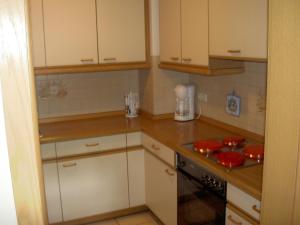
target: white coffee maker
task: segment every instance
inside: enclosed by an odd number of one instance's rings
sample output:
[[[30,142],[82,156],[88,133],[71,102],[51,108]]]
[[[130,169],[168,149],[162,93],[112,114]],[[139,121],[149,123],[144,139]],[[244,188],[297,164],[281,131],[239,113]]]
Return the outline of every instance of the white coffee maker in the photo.
[[[182,84],[175,86],[176,102],[176,108],[174,118],[177,121],[186,121],[193,120],[195,116],[195,105],[194,101],[195,95],[195,86],[193,85],[180,85]]]

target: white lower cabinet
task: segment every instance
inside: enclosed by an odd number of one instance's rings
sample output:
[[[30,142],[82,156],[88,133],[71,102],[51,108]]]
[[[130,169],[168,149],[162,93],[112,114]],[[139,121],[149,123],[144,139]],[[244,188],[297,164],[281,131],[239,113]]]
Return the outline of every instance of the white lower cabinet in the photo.
[[[144,150],[142,149],[137,149],[139,150],[129,151],[128,154],[128,171],[129,187],[130,207],[145,205],[145,175]]]
[[[258,225],[258,223],[254,222],[252,222],[248,219],[243,218],[242,216],[238,215],[238,213],[234,212],[234,211],[227,207],[226,210],[226,223],[224,224],[229,225]]]
[[[46,200],[48,212],[48,220],[49,224],[55,223],[62,222],[62,213],[60,195],[59,184],[59,180],[57,166],[57,162],[52,162],[54,163],[44,163],[43,165],[44,177],[45,190]]]
[[[146,204],[157,217],[166,225],[177,225],[177,175],[176,171],[171,168],[148,152],[145,152],[145,168],[146,190]]]
[[[126,153],[116,153],[118,154],[107,155],[80,159],[72,161],[61,162],[58,164],[60,179],[61,196],[64,221],[66,221],[95,215],[114,211],[127,208],[129,207],[128,190],[127,167]]]

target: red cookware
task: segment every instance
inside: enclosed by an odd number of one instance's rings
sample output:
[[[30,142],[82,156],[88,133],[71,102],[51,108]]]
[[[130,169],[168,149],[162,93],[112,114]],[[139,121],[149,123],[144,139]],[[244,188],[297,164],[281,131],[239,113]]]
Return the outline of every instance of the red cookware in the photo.
[[[203,154],[206,154],[214,152],[220,150],[223,146],[222,142],[217,140],[201,140],[194,142],[194,150]]]
[[[245,161],[245,156],[242,154],[238,152],[234,152],[230,151],[228,152],[224,152],[217,154],[218,163],[219,163],[224,166],[230,168],[237,167],[243,165]]]
[[[258,161],[263,160],[264,156],[264,146],[262,145],[249,145],[245,147],[243,151],[245,156],[251,159],[258,160]]]
[[[243,143],[244,141],[245,143],[245,138],[240,136],[232,136],[228,137],[225,137],[223,141],[223,143],[225,146],[232,147],[237,147]]]

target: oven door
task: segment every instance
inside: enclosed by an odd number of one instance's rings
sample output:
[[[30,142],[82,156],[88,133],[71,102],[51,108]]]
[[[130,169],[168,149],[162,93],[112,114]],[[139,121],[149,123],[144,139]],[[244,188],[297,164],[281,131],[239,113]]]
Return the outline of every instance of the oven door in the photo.
[[[178,225],[225,225],[225,219],[226,199],[219,196],[208,188],[201,184],[200,181],[179,168],[178,169]]]

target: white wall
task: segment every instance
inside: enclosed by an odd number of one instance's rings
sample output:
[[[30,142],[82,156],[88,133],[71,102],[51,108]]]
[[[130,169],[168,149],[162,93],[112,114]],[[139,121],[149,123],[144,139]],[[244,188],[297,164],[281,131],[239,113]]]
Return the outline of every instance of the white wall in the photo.
[[[4,115],[2,97],[2,90],[0,85],[0,179],[1,183],[0,188],[0,225],[18,225],[17,221],[16,212],[13,194],[13,190],[11,176],[9,161],[8,150],[6,136],[5,122]]]

